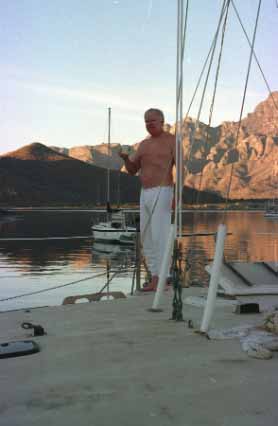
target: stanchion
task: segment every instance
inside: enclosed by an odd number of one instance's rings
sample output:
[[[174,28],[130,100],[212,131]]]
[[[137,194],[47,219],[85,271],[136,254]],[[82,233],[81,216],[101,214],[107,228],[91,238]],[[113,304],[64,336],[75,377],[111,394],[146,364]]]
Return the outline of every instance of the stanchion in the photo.
[[[137,229],[136,236],[136,291],[140,291],[141,289],[141,248],[140,233]]]
[[[215,252],[209,286],[207,299],[202,321],[200,331],[202,333],[207,333],[212,316],[215,305],[217,290],[220,274],[221,267],[223,258],[225,237],[226,237],[226,225],[220,224],[218,228],[217,235]]]

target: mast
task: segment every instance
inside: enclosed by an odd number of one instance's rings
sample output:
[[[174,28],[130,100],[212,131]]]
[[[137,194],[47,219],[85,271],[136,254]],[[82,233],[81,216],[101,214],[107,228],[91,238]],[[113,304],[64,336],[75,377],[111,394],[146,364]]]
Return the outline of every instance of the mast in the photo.
[[[110,212],[111,207],[110,206],[110,172],[111,154],[111,107],[109,107],[108,110],[108,151],[107,149],[108,154],[108,158],[107,177],[107,212]]]
[[[182,169],[183,165],[182,152],[182,135],[183,113],[183,61],[184,57],[186,21],[184,22],[185,16],[187,19],[188,1],[186,7],[186,17],[184,14],[184,0],[177,0],[177,33],[176,76],[176,176],[175,199],[176,203],[175,210],[175,219],[176,235],[182,235],[182,190],[183,186],[182,177]]]

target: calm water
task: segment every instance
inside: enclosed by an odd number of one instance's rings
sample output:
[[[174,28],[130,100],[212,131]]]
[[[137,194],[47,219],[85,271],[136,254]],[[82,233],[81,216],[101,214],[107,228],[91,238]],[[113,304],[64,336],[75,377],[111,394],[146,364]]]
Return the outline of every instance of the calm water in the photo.
[[[123,248],[93,243],[90,232],[93,216],[91,211],[76,211],[72,212],[60,211],[22,211],[12,218],[8,218],[0,222],[0,300],[17,295],[66,284],[83,279],[83,282],[31,296],[0,302],[0,311],[29,307],[61,304],[66,296],[100,291],[107,279],[107,264],[111,269],[110,275],[121,268],[125,271],[118,273],[110,284],[110,291],[120,290],[127,293],[131,291],[132,269],[134,262],[134,253],[132,248]],[[262,212],[227,212],[224,220],[229,234],[225,244],[225,256],[227,260],[252,261],[271,261],[278,262],[278,220],[265,219]],[[206,285],[208,278],[203,266],[212,259],[214,251],[214,236],[209,236],[183,237],[183,257],[189,259],[192,267],[191,281],[196,285]],[[216,231],[219,223],[223,222],[222,212],[188,212],[183,215],[184,233],[189,233],[193,230],[198,233],[212,233]],[[100,277],[84,280],[101,273],[105,274]]]

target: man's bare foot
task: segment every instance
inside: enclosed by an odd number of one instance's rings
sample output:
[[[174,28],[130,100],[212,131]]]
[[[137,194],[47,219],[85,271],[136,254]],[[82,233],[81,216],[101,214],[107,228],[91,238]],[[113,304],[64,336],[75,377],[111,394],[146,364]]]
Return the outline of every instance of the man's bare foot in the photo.
[[[149,283],[145,283],[143,286],[142,291],[145,292],[153,292],[157,290],[158,280],[159,282],[159,278],[156,274],[155,276],[153,276],[151,281]],[[165,291],[169,290],[170,284],[169,286],[168,281],[166,281],[165,284],[164,289]]]
[[[158,282],[158,276],[154,275],[151,280],[148,284],[143,286],[142,290],[143,292],[147,292],[156,291]]]

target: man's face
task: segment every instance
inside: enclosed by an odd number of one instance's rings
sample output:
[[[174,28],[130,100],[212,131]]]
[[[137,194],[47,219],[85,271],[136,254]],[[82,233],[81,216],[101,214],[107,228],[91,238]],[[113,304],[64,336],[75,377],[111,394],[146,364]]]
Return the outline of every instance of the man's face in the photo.
[[[153,136],[158,136],[162,133],[163,129],[163,122],[161,116],[155,112],[150,112],[145,115],[145,122],[146,128],[150,135]]]

